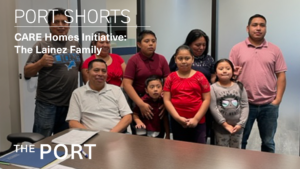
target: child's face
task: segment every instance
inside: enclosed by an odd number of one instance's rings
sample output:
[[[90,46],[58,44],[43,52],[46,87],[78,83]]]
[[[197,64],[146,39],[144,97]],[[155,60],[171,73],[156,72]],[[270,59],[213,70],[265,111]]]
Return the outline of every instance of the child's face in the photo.
[[[156,100],[157,99],[161,96],[162,89],[162,85],[160,80],[153,80],[149,82],[147,87],[146,89],[146,93],[148,93],[150,97]]]
[[[218,79],[221,80],[230,80],[233,74],[233,71],[229,63],[224,61],[225,62],[220,62],[217,66],[216,72],[217,74]]]
[[[106,56],[109,55],[110,51],[110,41],[108,40],[106,35],[103,35],[99,36],[100,40],[96,42],[96,46],[98,49],[102,48],[101,51],[100,55],[102,56]]]
[[[194,59],[189,50],[184,49],[180,49],[182,50],[179,50],[177,55],[176,56],[175,62],[178,68],[178,70],[185,71],[190,70],[194,61]]]
[[[156,49],[156,38],[151,34],[147,34],[145,35],[144,36],[144,37],[141,42],[138,42],[138,46],[141,50],[142,53],[147,56],[152,56]]]

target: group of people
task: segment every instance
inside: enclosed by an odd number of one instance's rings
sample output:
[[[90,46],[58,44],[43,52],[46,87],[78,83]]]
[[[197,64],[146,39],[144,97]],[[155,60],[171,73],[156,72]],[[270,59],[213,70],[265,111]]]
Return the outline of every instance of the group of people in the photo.
[[[48,136],[70,127],[115,132],[126,132],[130,125],[133,133],[137,134],[136,130],[145,129],[145,136],[170,139],[170,132],[174,133],[172,139],[177,140],[201,143],[206,143],[208,134],[212,139],[211,141],[217,145],[239,148],[240,146],[245,149],[255,118],[257,120],[262,142],[261,151],[275,152],[274,136],[277,126],[278,109],[285,89],[285,73],[287,69],[283,56],[279,48],[264,39],[266,32],[266,20],[264,16],[256,14],[250,18],[247,27],[249,37],[244,41],[234,46],[230,53],[229,59],[221,59],[216,62],[208,53],[209,39],[207,35],[198,28],[190,31],[183,45],[179,46],[172,57],[169,64],[163,55],[155,53],[157,38],[154,32],[147,30],[142,31],[137,38],[137,45],[141,50],[131,57],[126,64],[120,55],[110,53],[110,40],[103,38],[91,41],[91,47],[101,48],[101,54],[93,54],[83,62],[81,55],[70,53],[68,59],[61,62],[53,60],[60,54],[47,53],[43,54],[31,53],[24,69],[26,77],[34,76],[39,73],[33,131]],[[50,12],[48,17],[51,35],[68,35],[69,25],[64,22],[69,19],[65,14],[65,9],[57,8],[54,13]],[[80,46],[76,41],[43,41],[35,43],[34,47],[53,46],[59,48],[75,45]],[[85,85],[77,88],[78,72],[81,72]],[[99,36],[106,35],[102,30],[94,33]],[[71,62],[75,63],[71,66],[67,64]]]

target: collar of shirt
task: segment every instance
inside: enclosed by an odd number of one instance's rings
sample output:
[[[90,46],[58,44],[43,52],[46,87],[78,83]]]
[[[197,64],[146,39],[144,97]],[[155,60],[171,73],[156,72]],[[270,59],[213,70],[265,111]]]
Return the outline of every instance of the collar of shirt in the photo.
[[[90,88],[89,81],[88,81],[85,86],[86,86],[86,91],[90,91],[101,94],[102,93],[104,93],[110,90],[111,90],[111,88],[105,81],[105,86],[104,87],[100,92],[92,89]]]
[[[202,56],[194,57],[195,60],[204,60],[205,59],[207,55],[200,55]]]
[[[154,100],[149,96],[150,95],[146,93],[142,98],[142,100],[146,101],[144,102],[149,102],[153,103],[162,102],[162,98],[160,96],[156,101],[152,101]]]
[[[150,61],[154,61],[154,57],[156,54],[155,52],[152,56],[152,57],[149,58],[144,55],[140,52],[139,51],[139,55],[143,61],[150,60]]]
[[[268,42],[264,39],[263,43],[256,47],[252,44],[251,43],[249,40],[249,39],[248,37],[245,41],[245,42],[249,48],[249,46],[251,46],[255,48],[263,48],[263,47],[267,48],[268,46]]]

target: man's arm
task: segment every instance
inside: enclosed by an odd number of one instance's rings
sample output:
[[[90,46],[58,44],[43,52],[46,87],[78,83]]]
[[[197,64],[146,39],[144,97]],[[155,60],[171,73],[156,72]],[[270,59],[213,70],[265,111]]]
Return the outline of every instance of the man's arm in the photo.
[[[26,65],[25,64],[24,71],[24,76],[27,77],[31,77],[36,76],[39,71],[44,67],[49,67],[53,66],[54,59],[52,55],[46,54],[44,54],[41,59],[34,63],[30,63]]]
[[[276,73],[277,79],[277,91],[275,100],[272,103],[272,104],[277,105],[279,105],[281,103],[282,99],[286,86],[286,77],[285,72],[278,72],[280,73]]]
[[[66,121],[68,121],[70,129],[71,128],[78,128],[87,129],[87,127],[83,125],[80,121],[81,121],[81,115],[80,100],[78,99],[82,98],[78,95],[77,88],[72,94],[69,105],[68,113],[66,119]]]
[[[123,117],[122,118],[117,125],[110,130],[110,132],[122,132],[128,127],[132,120],[132,116],[133,115],[130,114],[126,115]]]
[[[69,126],[70,128],[74,128],[87,129],[87,127],[86,127],[78,121],[74,120],[70,120],[69,122]]]

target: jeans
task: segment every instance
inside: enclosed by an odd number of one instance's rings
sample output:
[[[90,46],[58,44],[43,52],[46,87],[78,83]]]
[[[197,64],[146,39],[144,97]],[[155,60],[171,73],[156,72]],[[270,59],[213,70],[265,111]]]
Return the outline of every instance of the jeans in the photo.
[[[36,104],[34,116],[34,121],[33,132],[42,134],[46,137],[59,132],[69,128],[67,121],[66,123],[66,118],[68,111],[68,106],[57,106],[47,103],[37,100],[36,100],[35,104]]]
[[[246,149],[247,141],[251,132],[252,127],[255,120],[257,120],[258,127],[260,136],[262,142],[261,147],[261,151],[266,152],[270,152],[274,153],[275,151],[275,147],[274,136],[277,128],[277,124],[279,105],[274,105],[270,104],[264,105],[257,105],[249,104],[249,114],[244,131],[243,135],[242,144],[242,149]]]

